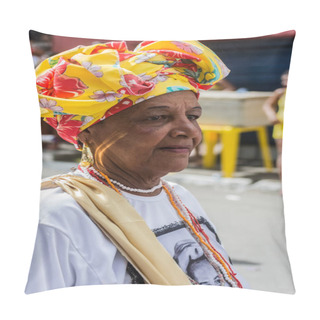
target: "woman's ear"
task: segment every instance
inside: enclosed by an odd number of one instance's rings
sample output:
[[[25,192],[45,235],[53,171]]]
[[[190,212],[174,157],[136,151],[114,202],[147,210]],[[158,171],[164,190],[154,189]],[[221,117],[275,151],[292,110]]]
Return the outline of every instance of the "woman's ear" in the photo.
[[[78,135],[78,139],[84,144],[88,145],[90,138],[90,134],[88,130],[86,128],[85,130],[79,133]]]

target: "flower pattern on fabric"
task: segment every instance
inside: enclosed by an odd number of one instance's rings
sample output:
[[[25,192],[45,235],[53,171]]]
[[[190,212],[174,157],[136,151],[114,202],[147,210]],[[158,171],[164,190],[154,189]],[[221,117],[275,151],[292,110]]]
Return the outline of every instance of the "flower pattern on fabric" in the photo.
[[[69,63],[68,63],[61,57],[59,61],[53,68],[50,69],[44,74],[38,77],[36,83],[38,87],[38,93],[43,95],[52,96],[60,98],[73,98],[78,96],[84,93],[84,91],[88,88],[81,80],[77,78],[64,75],[64,71],[65,72]]]
[[[203,53],[203,51],[199,48],[191,44],[179,41],[172,41],[173,45],[174,44],[181,49],[185,51],[190,53],[194,53],[198,55]]]
[[[106,118],[130,107],[133,105],[133,101],[127,98],[124,98],[117,104],[108,110],[105,114],[102,120],[104,120]]]
[[[99,90],[94,92],[94,95],[92,95],[89,97],[99,102],[103,102],[106,101],[110,102],[116,100],[116,98],[120,98],[124,95],[123,94],[114,92],[112,91],[104,92],[101,90]]]
[[[156,56],[156,54],[154,53],[145,53],[143,54],[142,54],[138,56],[137,57],[135,60],[136,63],[139,64],[143,62],[147,61],[152,58]]]
[[[168,78],[168,76],[159,74],[160,75],[158,75],[150,80],[152,82],[156,84],[160,82],[165,82]]]
[[[49,65],[52,67],[54,67],[59,61],[59,59],[54,59],[48,58]]]
[[[155,97],[156,96],[150,96],[146,98],[143,97],[136,100],[136,104],[144,101]]]
[[[150,52],[156,53],[164,56],[168,58],[181,59],[193,59],[197,61],[200,61],[200,58],[197,57],[189,54],[177,51],[165,50],[150,50]]]
[[[101,68],[101,67],[97,65],[92,64],[91,62],[83,61],[82,64],[86,69],[94,75],[99,78],[103,76],[103,72],[101,70],[100,72]]]
[[[39,100],[40,106],[42,108],[49,109],[56,112],[62,112],[63,110],[64,109],[56,104],[58,103],[54,100],[49,100],[45,98],[43,98]]]
[[[69,142],[73,144],[77,144],[77,136],[80,132],[80,129],[83,122],[78,120],[73,120],[73,115],[64,115],[66,116],[62,116],[60,121],[59,122],[57,118],[47,118],[47,123],[56,129],[56,130],[60,137]]]
[[[127,47],[125,41],[114,41],[103,44],[100,44],[94,45],[92,50],[89,55],[93,55],[98,53],[107,49],[113,49],[117,51],[118,53],[125,52],[127,51]]]
[[[137,75],[144,81],[154,82],[152,83],[157,84],[159,82],[165,82],[168,78],[168,76],[163,74],[158,74],[157,76],[153,77],[150,75],[148,75],[145,73]]]
[[[54,127],[62,138],[72,143],[77,143],[77,135],[88,127],[100,121],[147,99],[171,92],[185,90],[192,90],[198,97],[200,89],[207,90],[229,73],[228,69],[214,52],[198,41],[143,41],[132,51],[128,50],[126,43],[122,41],[113,41],[111,42],[94,44],[89,46],[79,46],[58,54],[43,61],[37,66],[36,71],[37,78],[36,82],[41,110],[41,115],[47,123]]]
[[[172,87],[167,87],[167,93],[179,91],[183,91],[186,90],[187,87],[179,86],[170,86]]]
[[[127,74],[123,76],[121,82],[120,80],[120,84],[124,87],[118,91],[120,92],[120,93],[137,96],[143,95],[149,92],[154,88],[154,84],[153,82],[145,81],[139,77],[131,74]]]
[[[82,125],[84,125],[92,121],[93,119],[94,121],[94,117],[90,116],[85,116],[87,117],[84,117],[81,119],[82,123]]]

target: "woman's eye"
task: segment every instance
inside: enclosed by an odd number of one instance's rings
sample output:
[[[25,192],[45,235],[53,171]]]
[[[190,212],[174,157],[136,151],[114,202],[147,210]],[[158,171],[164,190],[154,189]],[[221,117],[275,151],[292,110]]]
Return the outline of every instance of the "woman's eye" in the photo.
[[[169,119],[169,115],[154,115],[147,117],[147,120],[150,121],[162,121],[167,120]],[[187,115],[187,117],[190,121],[194,121],[198,119],[201,116],[199,115],[193,114],[195,115]]]
[[[148,120],[153,121],[155,121],[164,120],[168,117],[164,115],[154,115],[156,116],[152,116],[148,117]]]
[[[198,115],[189,115],[187,116],[189,120],[195,120],[199,119],[200,116]]]

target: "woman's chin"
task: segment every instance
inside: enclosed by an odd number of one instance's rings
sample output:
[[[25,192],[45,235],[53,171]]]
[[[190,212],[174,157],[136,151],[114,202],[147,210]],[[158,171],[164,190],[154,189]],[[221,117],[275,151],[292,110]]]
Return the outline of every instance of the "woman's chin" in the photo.
[[[180,161],[182,162],[177,163],[173,165],[173,163],[170,167],[172,168],[167,172],[180,172],[187,168],[188,167],[188,163],[190,162],[186,161],[182,161],[184,162]]]

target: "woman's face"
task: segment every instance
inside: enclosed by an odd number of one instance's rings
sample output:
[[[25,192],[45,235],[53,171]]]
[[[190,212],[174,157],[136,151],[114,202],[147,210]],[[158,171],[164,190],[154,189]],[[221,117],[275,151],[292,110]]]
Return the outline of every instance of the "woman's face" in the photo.
[[[128,174],[151,178],[161,177],[170,172],[182,171],[187,166],[189,156],[194,147],[201,142],[201,132],[197,120],[201,114],[201,108],[195,95],[192,91],[179,91],[155,97],[144,101],[131,108],[120,112],[89,128],[80,135],[80,139],[88,143],[94,156],[96,166],[105,168],[112,173],[115,169]]]

